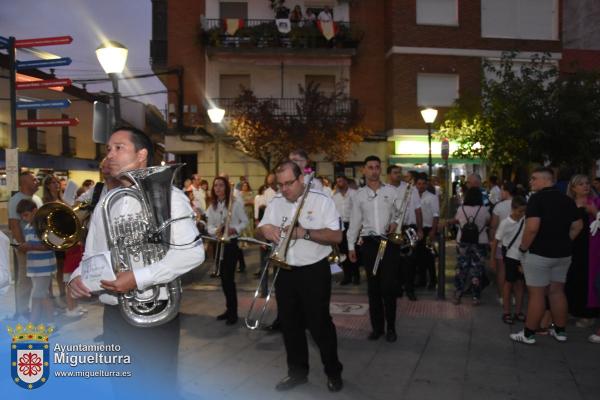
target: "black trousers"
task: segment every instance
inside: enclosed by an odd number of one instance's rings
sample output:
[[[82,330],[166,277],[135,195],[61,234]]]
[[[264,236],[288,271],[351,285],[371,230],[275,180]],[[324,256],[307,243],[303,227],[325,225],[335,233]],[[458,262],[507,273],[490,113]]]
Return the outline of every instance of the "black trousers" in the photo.
[[[142,328],[133,326],[124,320],[118,306],[111,306],[105,305],[103,319],[103,339],[105,344],[112,344],[121,346],[121,352],[107,354],[130,355],[132,364],[123,364],[114,370],[132,371],[132,378],[116,378],[112,380],[115,391],[122,391],[120,395],[138,392],[142,388],[145,393],[170,395],[176,391],[177,383],[177,370],[180,335],[180,319],[178,315],[168,323],[153,328]]]
[[[416,256],[417,274],[417,280],[420,285],[426,285],[424,284],[435,285],[436,283],[435,257],[426,246],[427,238],[431,230],[431,227],[424,227],[423,230],[424,235],[422,240],[418,241],[415,251]]]
[[[330,377],[340,377],[343,367],[338,358],[336,330],[329,311],[331,292],[331,272],[326,258],[314,264],[295,268],[291,270],[280,270],[276,283],[276,296],[279,316],[287,355],[288,375],[295,377],[304,377],[308,375],[309,369],[307,340],[305,331],[307,328],[319,348],[325,374]]]
[[[225,246],[223,253],[223,259],[220,265],[220,276],[222,288],[226,301],[226,311],[229,317],[237,317],[237,296],[235,280],[235,267],[239,257],[239,252],[241,251],[238,246],[236,239],[232,239],[229,243],[221,244]],[[219,255],[217,252],[217,258]]]
[[[351,262],[348,256],[341,266],[343,270],[344,276],[344,281],[347,282],[353,281],[358,283],[360,280],[360,275],[359,264]],[[347,232],[349,226],[349,222],[344,222],[343,225],[344,226],[343,237],[341,244],[339,245],[340,253],[343,254],[348,255],[348,251]]]
[[[368,284],[369,311],[372,328],[374,332],[384,332],[386,322],[388,330],[395,330],[398,271],[398,266],[402,261],[400,257],[400,247],[388,241],[384,256],[378,267],[377,275],[373,275],[373,269],[377,254],[380,242],[377,238],[363,237],[363,244],[361,247],[361,256],[362,264],[366,269]]]

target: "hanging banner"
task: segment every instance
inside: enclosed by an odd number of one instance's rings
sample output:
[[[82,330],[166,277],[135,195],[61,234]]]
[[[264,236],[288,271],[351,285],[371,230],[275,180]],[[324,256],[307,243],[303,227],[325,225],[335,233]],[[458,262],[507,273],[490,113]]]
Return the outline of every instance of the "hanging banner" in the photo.
[[[234,36],[238,29],[242,28],[244,25],[244,20],[242,19],[236,19],[231,18],[227,19],[224,19],[225,30],[228,35],[233,36]]]
[[[335,37],[338,31],[338,28],[336,23],[332,21],[322,21],[318,20],[317,22],[317,26],[318,28],[326,39],[326,40],[330,40]]]

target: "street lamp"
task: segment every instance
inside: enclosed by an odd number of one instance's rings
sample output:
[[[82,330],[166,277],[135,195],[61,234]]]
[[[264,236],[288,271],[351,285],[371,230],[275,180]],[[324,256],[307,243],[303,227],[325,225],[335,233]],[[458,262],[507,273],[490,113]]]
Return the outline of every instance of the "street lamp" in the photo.
[[[115,115],[115,121],[116,125],[120,125],[121,121],[120,96],[118,84],[117,74],[121,74],[125,66],[128,54],[128,50],[127,47],[120,43],[115,41],[104,41],[96,50],[96,55],[102,67],[112,81],[113,91],[112,95],[113,99]]]
[[[213,124],[220,124],[223,119],[225,114],[225,110],[214,106],[207,111],[209,118]],[[214,140],[215,144],[215,177],[219,176],[219,149],[220,133],[216,131],[213,135]]]
[[[432,165],[431,141],[431,127],[437,116],[438,110],[431,108],[428,108],[421,110],[421,114],[424,121],[427,125],[428,129],[428,142],[429,152],[428,156],[429,178],[431,180],[432,172],[433,163]]]

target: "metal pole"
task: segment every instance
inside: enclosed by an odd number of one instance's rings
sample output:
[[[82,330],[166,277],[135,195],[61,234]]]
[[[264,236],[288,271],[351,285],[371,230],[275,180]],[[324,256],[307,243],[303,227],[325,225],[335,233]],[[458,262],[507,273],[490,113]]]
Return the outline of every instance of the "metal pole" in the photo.
[[[427,123],[428,129],[428,151],[429,149],[428,158],[428,174],[430,180],[432,177],[432,155],[431,136],[431,123]]]
[[[109,76],[112,82],[113,90],[112,96],[113,98],[113,104],[115,116],[115,127],[121,125],[122,121],[121,116],[120,99],[120,95],[118,85],[118,79],[116,73],[110,73]]]
[[[10,104],[11,126],[11,139],[10,148],[18,148],[18,141],[16,121],[17,117],[16,106],[16,60],[15,41],[15,37],[10,36],[8,41],[9,61],[9,66],[10,76],[9,80],[10,90]]]

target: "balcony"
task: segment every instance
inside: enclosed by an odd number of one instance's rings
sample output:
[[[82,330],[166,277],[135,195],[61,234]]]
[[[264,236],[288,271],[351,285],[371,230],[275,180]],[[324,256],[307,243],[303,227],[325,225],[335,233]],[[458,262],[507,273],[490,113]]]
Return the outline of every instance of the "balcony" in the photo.
[[[299,52],[303,53],[310,52],[318,52],[331,55],[354,55],[357,48],[364,34],[348,22],[334,21],[334,36],[328,41],[314,22],[298,23],[291,23],[290,33],[281,33],[278,29],[275,20],[248,19],[237,20],[237,29],[231,27],[227,33],[227,22],[222,19],[204,19],[202,25],[203,29],[202,36],[203,43],[209,48],[208,53],[221,51],[250,52]]]
[[[287,118],[294,117],[302,113],[302,108],[305,103],[303,98],[257,98],[257,103],[269,102],[271,106],[270,109],[277,118]],[[358,101],[355,99],[349,99],[345,100],[338,100],[331,104],[328,109],[323,107],[319,109],[319,113],[325,116],[341,119],[347,119],[357,114],[358,106]],[[244,108],[244,103],[238,98],[213,98],[211,100],[215,106],[225,109],[225,116],[235,116]]]

